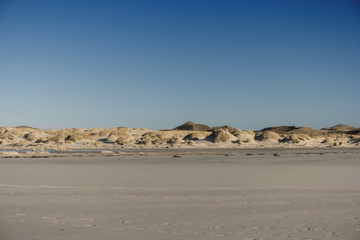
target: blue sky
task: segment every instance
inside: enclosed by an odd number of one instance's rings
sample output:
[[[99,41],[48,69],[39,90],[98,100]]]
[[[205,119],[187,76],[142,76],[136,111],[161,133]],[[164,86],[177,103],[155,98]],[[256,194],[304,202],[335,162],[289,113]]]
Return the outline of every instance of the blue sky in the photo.
[[[318,128],[344,123],[360,127],[360,3],[355,0],[328,0],[270,1],[266,0],[230,1],[186,1],[133,1],[15,0],[0,0],[0,126],[30,125],[38,128],[93,127],[146,127],[152,129],[171,128],[190,120],[214,126],[227,124],[242,129],[260,129],[264,127],[278,125],[294,125]]]

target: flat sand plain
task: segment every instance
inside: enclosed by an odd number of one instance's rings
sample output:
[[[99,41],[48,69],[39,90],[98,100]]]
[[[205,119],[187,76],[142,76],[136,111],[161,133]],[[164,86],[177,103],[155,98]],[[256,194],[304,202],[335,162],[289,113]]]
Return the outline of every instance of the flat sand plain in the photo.
[[[221,150],[186,152],[150,152],[141,155],[77,157],[65,157],[41,159],[33,158],[0,158],[0,240],[101,239],[148,239],[152,240],[173,239],[336,239],[360,239],[360,158],[359,149],[287,149],[245,150],[239,151]]]

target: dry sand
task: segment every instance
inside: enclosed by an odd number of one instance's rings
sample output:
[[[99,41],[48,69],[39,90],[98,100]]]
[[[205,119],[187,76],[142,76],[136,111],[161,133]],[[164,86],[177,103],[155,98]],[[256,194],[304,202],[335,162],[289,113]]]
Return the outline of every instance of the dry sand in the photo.
[[[34,159],[28,158],[0,158],[0,240],[105,239],[182,239],[360,239],[360,158],[359,149],[306,149],[214,150],[198,150],[191,152],[187,150],[174,150],[148,151],[141,155],[106,157],[91,157]]]

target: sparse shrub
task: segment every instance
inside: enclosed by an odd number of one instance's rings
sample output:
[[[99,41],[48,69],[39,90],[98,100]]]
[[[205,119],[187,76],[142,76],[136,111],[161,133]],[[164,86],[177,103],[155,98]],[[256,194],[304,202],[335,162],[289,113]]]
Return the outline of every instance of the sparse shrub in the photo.
[[[84,133],[75,133],[71,135],[70,135],[65,138],[65,141],[78,142],[89,140],[93,140],[93,138],[91,136]]]
[[[174,137],[170,138],[167,142],[167,143],[172,144],[180,144],[181,142],[181,140],[177,137]]]
[[[211,135],[211,132],[203,131],[195,131],[197,132],[193,132],[187,135],[182,139],[187,140],[192,140],[197,141],[195,140],[200,140],[204,139],[210,135]]]
[[[124,136],[120,136],[116,141],[117,144],[121,145],[125,145],[129,143],[130,142],[129,140],[129,136],[123,135]]]
[[[229,132],[222,129],[217,129],[219,130],[215,130],[210,136],[215,144],[216,143],[226,142],[230,140],[231,140],[231,134]]]
[[[256,135],[255,139],[261,141],[276,141],[276,143],[279,139],[279,135],[277,133],[269,131],[266,131],[258,133],[258,135]]]

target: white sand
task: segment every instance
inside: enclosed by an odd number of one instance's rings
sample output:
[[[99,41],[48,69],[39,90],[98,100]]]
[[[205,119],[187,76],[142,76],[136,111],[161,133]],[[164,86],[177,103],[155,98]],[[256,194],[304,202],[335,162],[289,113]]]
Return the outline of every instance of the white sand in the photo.
[[[204,155],[198,151],[192,154],[187,152],[176,152],[180,157],[175,159],[169,151],[165,156],[158,153],[147,153],[143,156],[118,156],[114,157],[26,159],[0,159],[0,240],[71,239],[71,240],[92,239],[231,239],[360,239],[360,155],[357,149],[305,150],[277,150],[267,149],[242,151],[213,150]],[[277,152],[280,156],[272,156]]]

